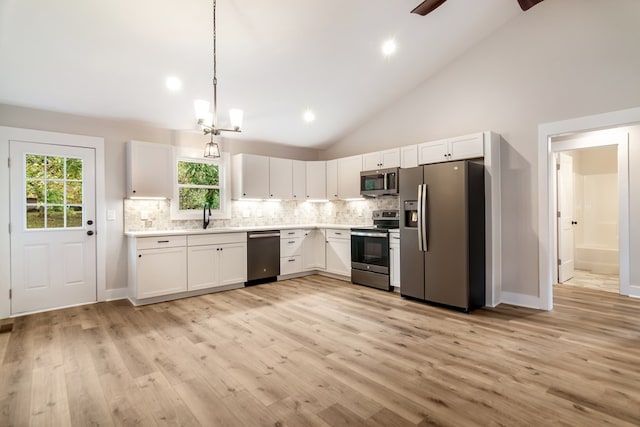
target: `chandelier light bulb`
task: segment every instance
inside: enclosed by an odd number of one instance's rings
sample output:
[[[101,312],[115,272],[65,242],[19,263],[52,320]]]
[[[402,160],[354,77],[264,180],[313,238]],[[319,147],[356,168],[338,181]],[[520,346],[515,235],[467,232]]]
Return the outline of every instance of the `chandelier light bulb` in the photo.
[[[236,129],[240,129],[242,125],[243,117],[243,111],[240,109],[230,109],[229,112],[230,121],[232,128]]]
[[[194,102],[194,106],[196,117],[199,121],[201,119],[206,120],[210,110],[210,104],[208,101],[204,100],[197,100],[195,101]]]

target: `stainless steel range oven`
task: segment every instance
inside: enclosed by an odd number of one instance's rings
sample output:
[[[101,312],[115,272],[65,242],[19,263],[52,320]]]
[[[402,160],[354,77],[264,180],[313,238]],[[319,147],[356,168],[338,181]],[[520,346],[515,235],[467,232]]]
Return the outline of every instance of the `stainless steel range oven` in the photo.
[[[351,282],[389,291],[393,289],[389,277],[390,266],[389,247],[389,230],[399,228],[399,211],[395,210],[373,211],[373,219],[374,225],[370,227],[351,228]]]

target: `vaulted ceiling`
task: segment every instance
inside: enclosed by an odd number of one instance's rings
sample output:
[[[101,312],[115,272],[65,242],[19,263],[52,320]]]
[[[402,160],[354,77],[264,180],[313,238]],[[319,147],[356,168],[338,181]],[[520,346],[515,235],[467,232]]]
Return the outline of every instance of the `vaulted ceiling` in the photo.
[[[522,11],[515,0],[449,0],[427,17],[409,13],[420,0],[217,0],[218,71],[218,116],[221,126],[227,124],[227,110],[234,107],[244,109],[243,133],[232,137],[319,148],[332,143],[405,94]],[[135,120],[170,129],[195,130],[194,99],[212,99],[212,3],[208,0],[57,0],[0,0],[0,103],[99,117]],[[394,38],[398,50],[389,57],[382,56],[381,45],[387,38]],[[165,85],[166,76],[177,76],[183,84],[179,92],[170,92]],[[309,108],[317,115],[313,123],[304,123],[301,115]]]

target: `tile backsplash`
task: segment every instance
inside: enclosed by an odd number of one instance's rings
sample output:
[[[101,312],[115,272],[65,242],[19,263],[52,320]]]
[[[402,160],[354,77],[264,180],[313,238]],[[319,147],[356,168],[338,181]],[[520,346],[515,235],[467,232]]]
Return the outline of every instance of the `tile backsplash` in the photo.
[[[231,201],[231,218],[218,220],[212,219],[208,228],[217,228],[251,226],[270,226],[304,224],[341,224],[368,225],[372,223],[372,211],[383,209],[399,209],[399,197],[383,197],[379,198],[354,201],[333,201],[320,203],[296,201],[283,201],[279,202],[263,201]],[[124,226],[126,231],[145,231],[198,229],[202,227],[202,220],[171,220],[170,200],[133,200],[125,199],[124,204]]]

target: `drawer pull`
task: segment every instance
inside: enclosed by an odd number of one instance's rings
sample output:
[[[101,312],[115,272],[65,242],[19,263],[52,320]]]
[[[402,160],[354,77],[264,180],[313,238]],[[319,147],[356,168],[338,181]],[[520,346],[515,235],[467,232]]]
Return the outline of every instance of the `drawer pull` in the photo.
[[[295,259],[289,259],[288,262],[295,262]]]
[[[289,232],[286,234],[290,235],[294,235],[296,233],[294,232]]]
[[[157,243],[168,243],[171,241],[167,240],[158,240]]]
[[[334,232],[335,235],[342,235],[342,233],[340,232]]]
[[[294,242],[296,241],[290,241],[287,243],[292,244],[296,243]]]

